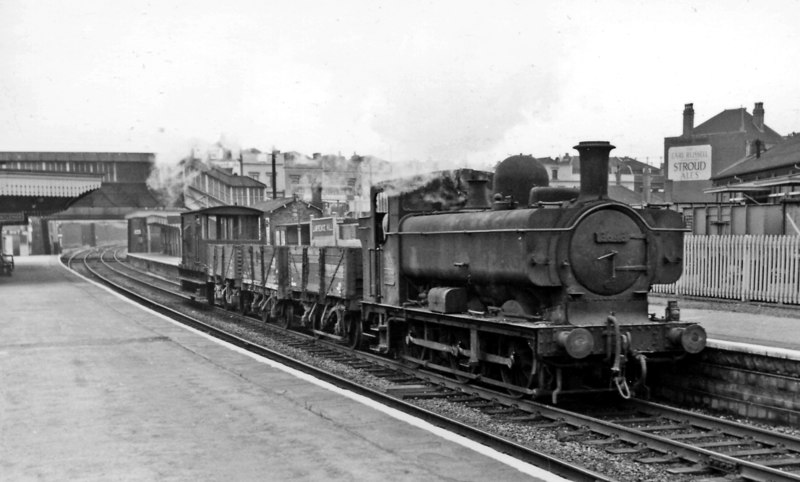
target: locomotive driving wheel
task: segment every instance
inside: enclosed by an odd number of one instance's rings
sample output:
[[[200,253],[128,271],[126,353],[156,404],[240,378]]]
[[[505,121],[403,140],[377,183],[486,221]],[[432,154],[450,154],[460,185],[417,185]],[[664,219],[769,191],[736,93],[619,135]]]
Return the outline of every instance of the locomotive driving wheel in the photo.
[[[344,311],[344,323],[346,343],[347,346],[352,349],[358,349],[361,343],[362,328],[360,316],[358,312],[350,312]]]
[[[524,340],[514,340],[506,343],[506,353],[508,357],[513,358],[514,362],[511,367],[501,367],[501,374],[504,383],[519,387],[519,391],[512,387],[506,388],[509,394],[520,398],[525,395],[524,391],[535,388],[538,373],[537,364],[535,360],[533,351]]]

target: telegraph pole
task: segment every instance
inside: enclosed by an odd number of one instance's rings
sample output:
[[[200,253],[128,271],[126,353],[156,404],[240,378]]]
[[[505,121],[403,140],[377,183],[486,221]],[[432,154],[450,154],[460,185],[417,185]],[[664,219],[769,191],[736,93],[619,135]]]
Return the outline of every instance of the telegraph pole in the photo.
[[[279,151],[273,148],[271,155],[271,173],[272,193],[273,199],[277,199],[277,194],[276,177],[277,179],[276,169],[277,155]]]

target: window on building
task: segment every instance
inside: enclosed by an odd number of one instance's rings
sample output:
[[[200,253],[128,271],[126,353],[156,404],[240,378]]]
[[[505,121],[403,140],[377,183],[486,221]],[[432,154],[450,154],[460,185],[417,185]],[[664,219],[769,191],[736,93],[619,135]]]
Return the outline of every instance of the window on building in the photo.
[[[249,171],[248,176],[255,180],[259,180],[260,176],[260,173],[258,172],[250,172]]]
[[[558,178],[558,169],[552,169],[551,172],[551,179],[553,180],[557,180]]]

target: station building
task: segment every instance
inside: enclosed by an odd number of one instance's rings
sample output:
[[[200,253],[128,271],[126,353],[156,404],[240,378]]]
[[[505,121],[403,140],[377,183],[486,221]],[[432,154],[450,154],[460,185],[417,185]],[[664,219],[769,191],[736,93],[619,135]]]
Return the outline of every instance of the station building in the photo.
[[[234,174],[230,170],[213,165],[210,166],[194,158],[182,160],[182,167],[183,203],[188,209],[193,210],[225,205],[252,206],[265,200],[265,185],[251,177]]]
[[[181,237],[181,219],[180,215],[183,210],[173,209],[166,209],[162,210],[148,210],[131,213],[126,216],[128,227],[127,231],[128,239],[128,253],[157,253],[169,256],[180,257],[182,244]]]
[[[22,213],[16,211],[14,220],[6,220],[5,232],[17,231],[14,243],[18,241],[20,254],[47,254],[57,252],[65,246],[94,245],[105,243],[124,243],[127,237],[124,216],[133,210],[157,207],[161,203],[146,184],[154,163],[154,153],[82,152],[20,152],[0,152],[0,170],[15,202],[21,202],[25,208]],[[53,205],[53,209],[41,209],[42,202],[72,192],[69,202]],[[34,202],[24,201],[34,191],[41,195],[33,195]],[[25,179],[23,184],[15,184],[20,175]],[[83,190],[81,195],[75,196],[75,189]]]
[[[713,186],[704,192],[715,197],[716,203],[692,207],[693,229],[696,234],[757,234],[800,235],[800,134],[794,134],[787,137],[784,141],[765,151],[757,150],[742,158],[712,178]]]
[[[318,199],[314,203],[293,197],[266,200],[251,206],[264,211],[265,228],[267,238],[265,243],[279,245],[308,243],[310,241],[309,220],[322,217],[323,211]]]

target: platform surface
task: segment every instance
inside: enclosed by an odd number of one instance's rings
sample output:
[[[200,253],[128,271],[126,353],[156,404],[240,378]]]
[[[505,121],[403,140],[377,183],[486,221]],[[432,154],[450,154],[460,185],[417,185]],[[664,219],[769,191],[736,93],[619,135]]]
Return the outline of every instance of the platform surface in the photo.
[[[223,480],[386,481],[555,480],[559,479],[527,464],[514,466],[501,455],[443,437],[344,394],[304,379],[168,321],[66,271],[53,256],[20,257],[13,277],[0,279],[0,480]]]
[[[695,322],[704,327],[708,336],[708,346],[712,347],[746,351],[773,356],[788,357],[800,360],[800,306],[771,306],[762,304],[686,299],[678,299],[681,320]],[[663,316],[667,303],[667,297],[651,297],[650,310]]]
[[[181,258],[160,253],[127,253],[127,256],[139,258],[164,264],[170,266],[177,266],[181,263]]]

